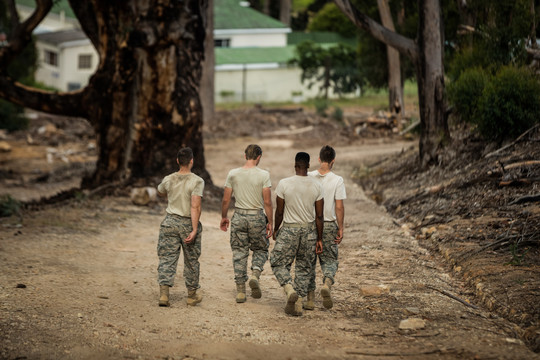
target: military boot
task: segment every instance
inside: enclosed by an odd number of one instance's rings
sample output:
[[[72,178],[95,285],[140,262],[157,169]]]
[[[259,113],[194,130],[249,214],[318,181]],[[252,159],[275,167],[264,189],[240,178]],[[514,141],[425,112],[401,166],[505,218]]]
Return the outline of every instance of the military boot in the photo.
[[[262,293],[259,284],[259,279],[261,272],[260,270],[253,270],[252,275],[249,280],[249,286],[251,289],[251,295],[252,297],[257,299],[262,297]]]
[[[294,315],[297,316],[302,316],[303,314],[303,302],[304,302],[302,297],[298,297],[297,301],[295,302],[294,309]]]
[[[325,277],[323,286],[321,288],[320,293],[322,297],[323,301],[323,306],[328,309],[331,309],[333,306],[333,301],[331,295],[331,291],[332,281],[330,278],[326,278]]]
[[[198,290],[188,290],[187,305],[192,306],[194,306],[202,301],[202,295],[198,294],[197,291]]]
[[[167,307],[170,306],[169,299],[169,288],[171,288],[167,285],[160,285],[160,291],[159,306],[163,307]]]
[[[298,299],[298,296],[296,292],[291,284],[287,284],[283,286],[283,288],[287,297],[287,303],[285,307],[285,313],[291,315],[295,315],[295,304]]]
[[[306,298],[304,300],[303,305],[303,309],[310,310],[314,310],[314,303],[315,295],[314,291],[309,291]]]
[[[236,300],[237,303],[242,303],[246,302],[246,288],[245,283],[241,283],[243,284],[236,284],[237,291]]]

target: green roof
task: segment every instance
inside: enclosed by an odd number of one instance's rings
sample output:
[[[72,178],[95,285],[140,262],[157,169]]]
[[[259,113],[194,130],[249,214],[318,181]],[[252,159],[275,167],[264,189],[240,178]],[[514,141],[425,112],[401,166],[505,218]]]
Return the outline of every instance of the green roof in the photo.
[[[76,17],[74,13],[69,4],[68,0],[55,0],[53,6],[50,12],[57,14],[61,14],[59,13],[64,10],[65,16],[69,17],[74,18]],[[31,8],[35,8],[36,6],[36,1],[34,0],[16,0],[17,5],[23,5]]]
[[[240,6],[240,0],[214,0],[214,29],[218,30],[227,29],[285,29],[288,27],[281,22],[273,18],[255,10],[249,7]]]
[[[239,64],[276,63],[286,63],[295,56],[295,46],[287,46],[285,47],[256,47],[234,48],[215,48],[215,61],[216,65],[234,64],[238,65]]]

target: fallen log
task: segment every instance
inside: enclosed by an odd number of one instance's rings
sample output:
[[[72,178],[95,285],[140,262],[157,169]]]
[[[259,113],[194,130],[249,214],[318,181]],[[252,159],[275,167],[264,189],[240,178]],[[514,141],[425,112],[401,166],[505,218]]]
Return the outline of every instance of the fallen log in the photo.
[[[536,124],[536,125],[532,127],[526,131],[517,138],[511,143],[499,149],[485,155],[484,157],[487,158],[495,155],[503,151],[519,142],[519,141],[529,133],[540,126],[540,124]]]
[[[514,200],[508,204],[511,205],[520,204],[528,202],[533,202],[540,201],[540,194],[536,194],[538,195],[527,195]]]

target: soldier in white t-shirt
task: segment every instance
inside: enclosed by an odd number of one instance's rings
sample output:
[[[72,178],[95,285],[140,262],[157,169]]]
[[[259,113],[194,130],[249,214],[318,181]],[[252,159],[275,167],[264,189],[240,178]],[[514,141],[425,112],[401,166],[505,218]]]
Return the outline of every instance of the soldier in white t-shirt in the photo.
[[[346,193],[343,178],[337,175],[331,171],[334,164],[336,155],[335,150],[331,147],[326,145],[321,148],[319,156],[320,168],[307,174],[316,179],[322,184],[324,193],[324,219],[323,242],[323,251],[318,256],[323,274],[323,285],[320,292],[323,299],[323,306],[329,309],[333,307],[333,302],[330,291],[334,282],[334,278],[338,268],[338,246],[341,242],[343,238],[344,220],[344,207],[343,200],[346,199]],[[314,310],[314,293],[316,286],[316,263],[317,257],[313,258],[311,278],[308,290],[307,298],[304,304],[304,309],[309,310]]]
[[[317,252],[322,251],[323,213],[324,203],[322,185],[312,177],[307,176],[310,158],[306,152],[298,152],[295,158],[295,167],[296,175],[281,180],[276,189],[276,205],[274,235],[276,242],[270,257],[270,262],[275,276],[279,283],[283,287],[287,297],[287,303],[284,310],[288,314],[298,316],[302,315],[303,297],[307,295],[310,280],[311,268]],[[294,287],[290,271],[291,265],[295,261],[295,272]]]
[[[233,265],[237,290],[236,303],[242,303],[246,301],[247,262],[250,250],[252,251],[252,274],[249,280],[252,298],[261,298],[262,294],[259,284],[260,275],[268,258],[269,238],[272,234],[273,220],[271,194],[271,182],[269,172],[258,167],[262,154],[262,149],[257,144],[250,144],[245,150],[245,157],[246,161],[243,167],[231,170],[227,176],[222,203],[222,219],[220,223],[220,229],[226,232],[230,222],[231,226],[230,241],[233,257]],[[233,193],[235,198],[235,211],[231,221],[226,217]]]

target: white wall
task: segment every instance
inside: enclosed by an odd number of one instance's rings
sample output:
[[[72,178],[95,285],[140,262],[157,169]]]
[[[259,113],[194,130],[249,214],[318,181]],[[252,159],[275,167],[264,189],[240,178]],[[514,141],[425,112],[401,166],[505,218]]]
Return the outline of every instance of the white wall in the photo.
[[[98,65],[99,59],[96,51],[89,41],[84,41],[84,43],[77,46],[70,46],[59,48],[55,46],[41,42],[37,42],[36,46],[38,50],[39,58],[39,65],[35,75],[36,81],[40,82],[53,87],[61,91],[68,91],[70,83],[78,83],[82,87],[86,86],[90,77],[95,71]],[[52,66],[44,62],[44,56],[45,50],[55,51],[58,55],[58,67]],[[87,54],[92,56],[92,65],[90,69],[79,69],[79,54]]]
[[[245,100],[248,102],[281,102],[293,100],[292,91],[302,91],[302,97],[306,99],[315,97],[318,93],[318,89],[315,85],[310,89],[300,83],[301,70],[297,68],[281,67],[272,69],[249,69],[244,72],[243,70],[216,70],[215,75],[215,99],[216,103],[228,102],[230,101],[239,102],[243,101],[243,84],[245,75],[246,93]],[[234,96],[226,97],[221,96],[222,91],[230,91],[234,92]]]
[[[51,32],[77,28],[80,28],[80,26],[77,19],[66,17],[63,13],[59,14],[61,15],[50,12],[44,19],[43,19],[34,32],[34,33]],[[22,22],[33,13],[34,9],[21,5],[16,5]]]
[[[231,42],[230,47],[285,47],[287,44],[287,38],[286,34],[239,34],[231,37]]]

